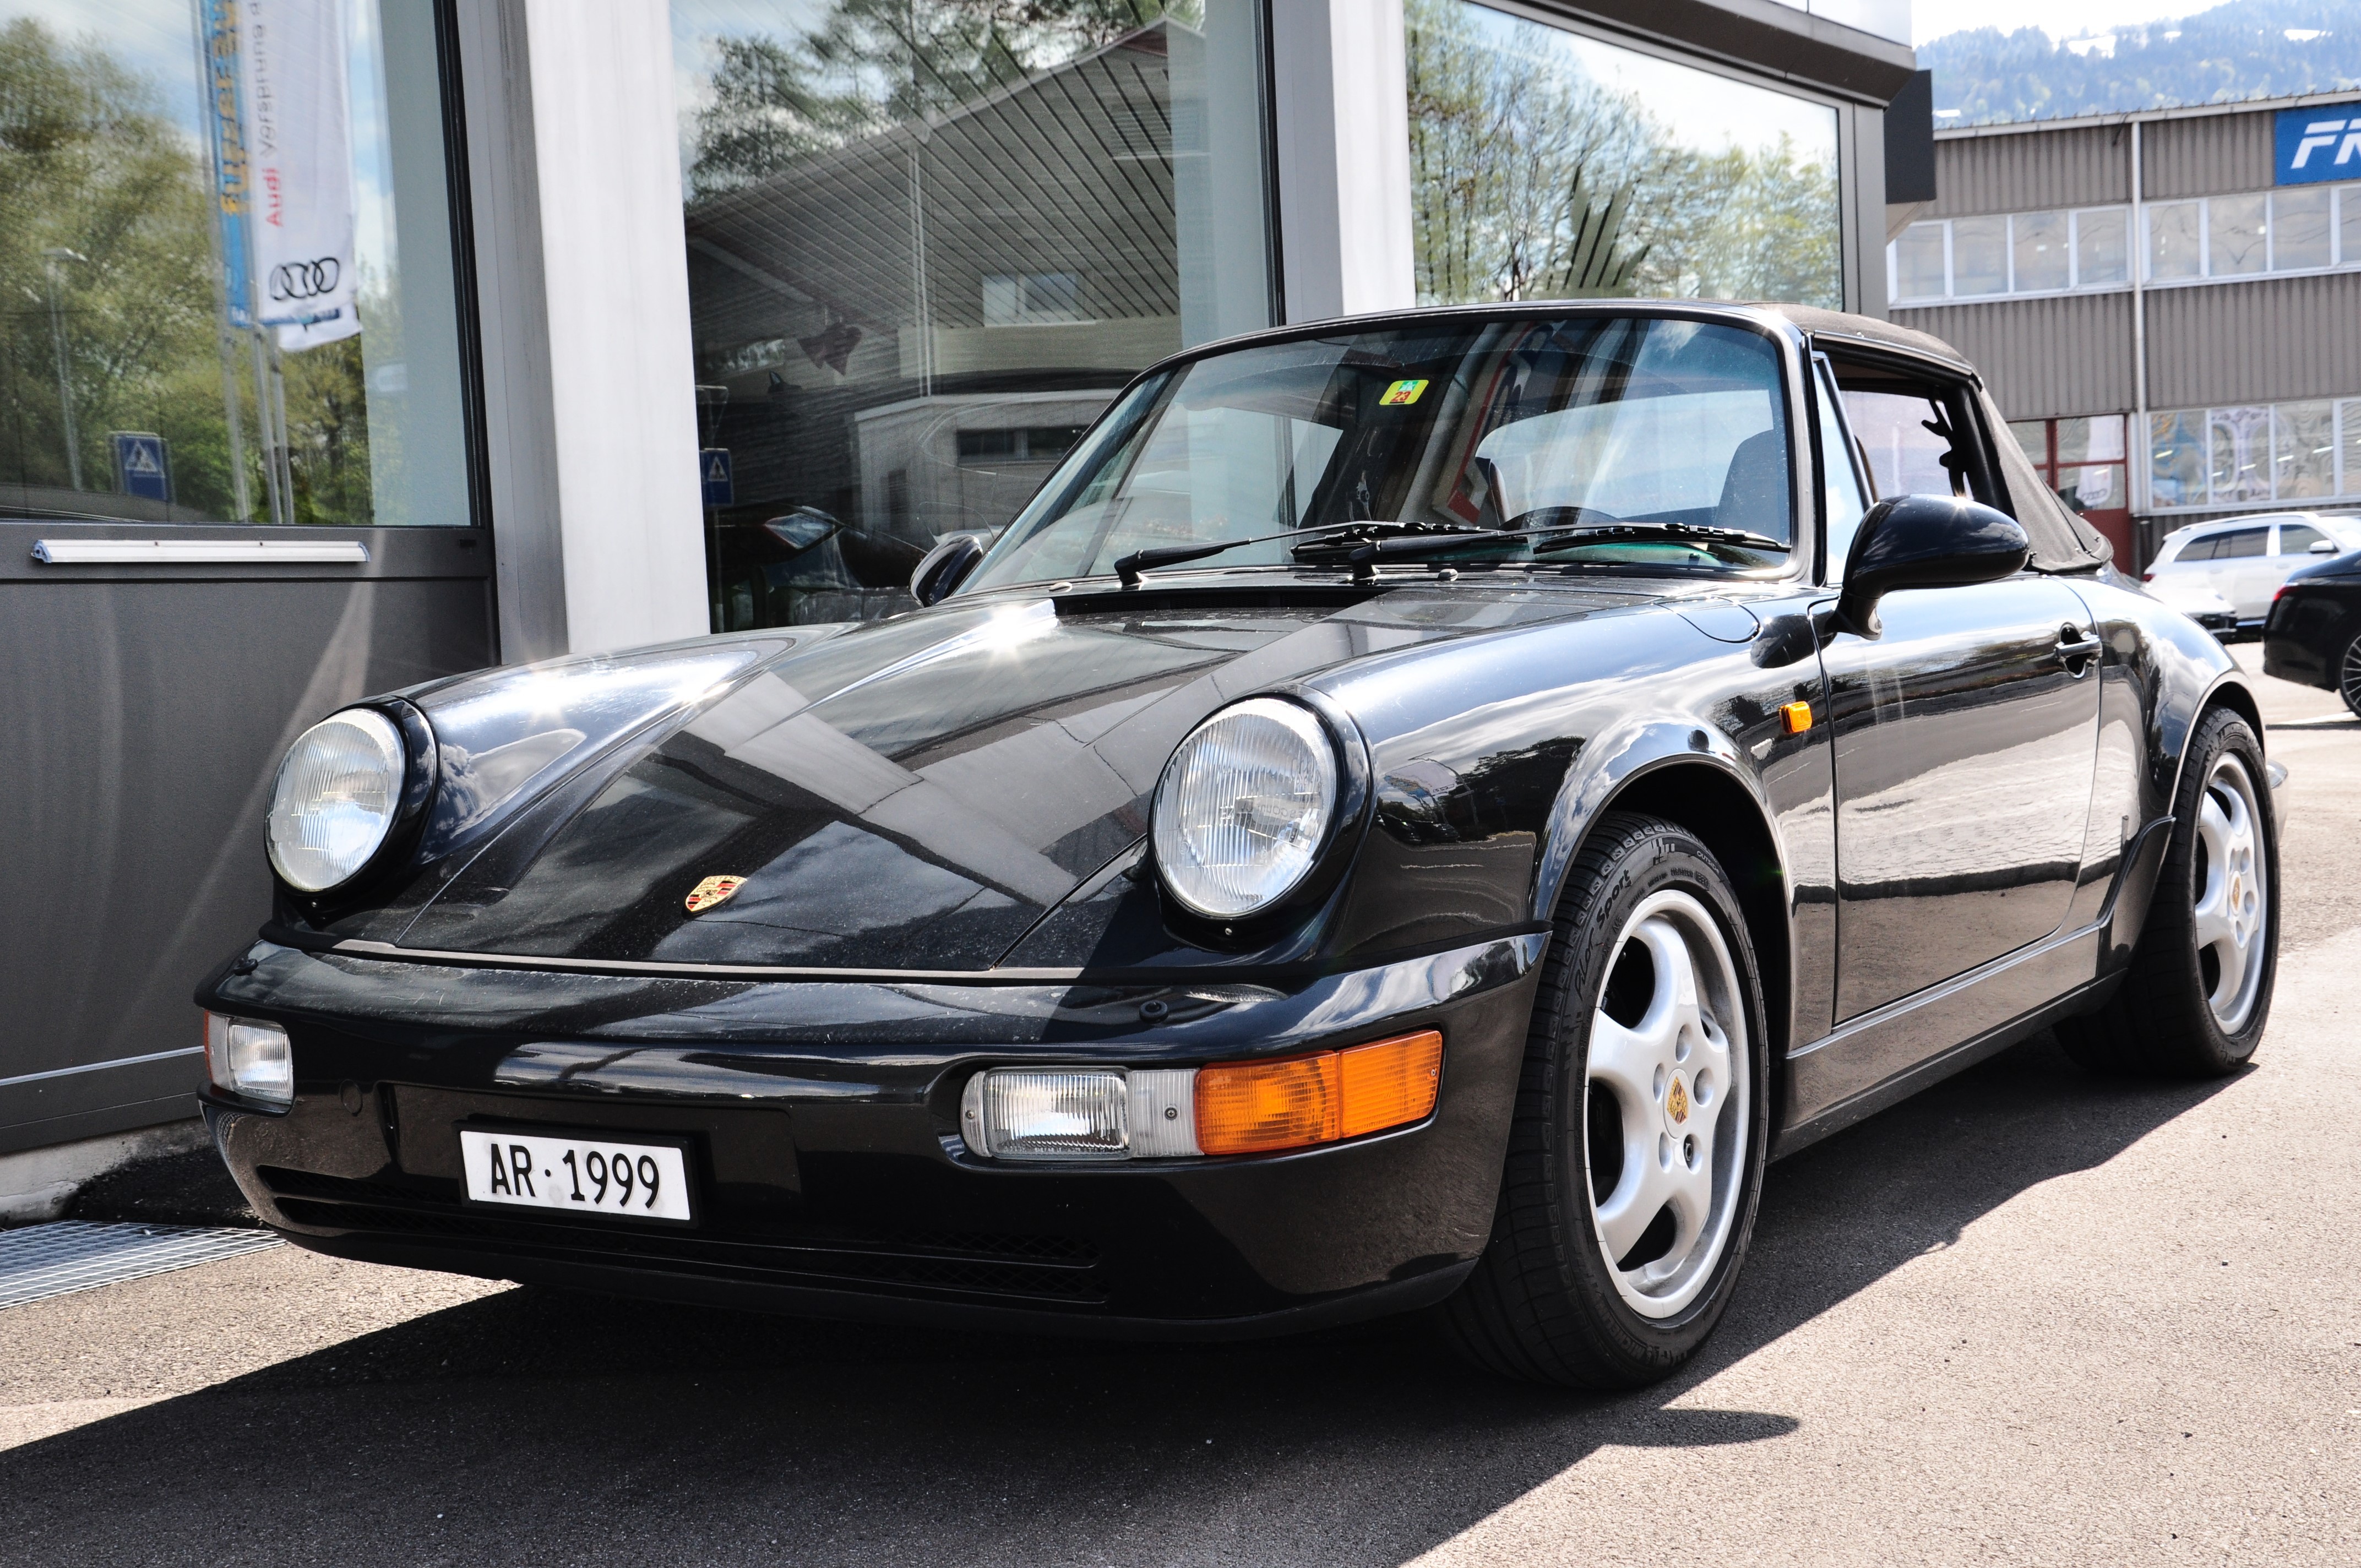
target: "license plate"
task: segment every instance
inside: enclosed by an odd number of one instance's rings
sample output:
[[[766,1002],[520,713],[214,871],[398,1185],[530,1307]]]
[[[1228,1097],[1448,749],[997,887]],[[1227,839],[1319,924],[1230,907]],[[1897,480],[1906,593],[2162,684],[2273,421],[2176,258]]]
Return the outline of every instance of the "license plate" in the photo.
[[[693,1220],[684,1146],[674,1144],[653,1144],[576,1135],[554,1135],[462,1128],[460,1137],[467,1199],[478,1202],[686,1223]]]

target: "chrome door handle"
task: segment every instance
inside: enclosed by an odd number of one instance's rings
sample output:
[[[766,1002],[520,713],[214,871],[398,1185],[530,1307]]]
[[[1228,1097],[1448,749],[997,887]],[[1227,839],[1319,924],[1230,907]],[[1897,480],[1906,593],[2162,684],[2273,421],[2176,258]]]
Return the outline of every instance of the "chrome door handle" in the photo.
[[[2103,642],[2094,635],[2086,636],[2080,629],[2069,625],[2062,627],[2055,652],[2070,675],[2078,678],[2088,671],[2088,661],[2094,660],[2103,648]]]

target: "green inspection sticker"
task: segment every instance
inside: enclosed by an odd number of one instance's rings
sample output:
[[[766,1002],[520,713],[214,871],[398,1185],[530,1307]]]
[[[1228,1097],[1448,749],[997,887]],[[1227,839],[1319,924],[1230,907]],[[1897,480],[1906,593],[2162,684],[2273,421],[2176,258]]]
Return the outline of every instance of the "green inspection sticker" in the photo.
[[[1392,383],[1379,400],[1381,406],[1403,406],[1415,404],[1430,383],[1427,379],[1401,379]]]

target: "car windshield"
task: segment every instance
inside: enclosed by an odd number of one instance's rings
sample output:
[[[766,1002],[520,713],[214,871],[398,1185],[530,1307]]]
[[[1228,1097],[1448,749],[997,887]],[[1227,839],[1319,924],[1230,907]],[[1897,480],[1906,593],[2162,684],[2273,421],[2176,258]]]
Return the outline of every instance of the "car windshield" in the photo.
[[[1631,524],[1618,534],[1500,541],[1479,557],[1752,571],[1779,564],[1793,536],[1792,489],[1781,357],[1770,338],[1741,326],[1661,317],[1589,314],[1554,319],[1442,320],[1239,348],[1191,361],[1137,384],[1093,430],[1005,533],[970,582],[975,587],[1104,575],[1134,552],[1247,540],[1277,532],[1367,523],[1501,531]],[[1272,539],[1222,554],[1221,565],[1287,565],[1303,542]],[[1753,540],[1674,536],[1691,530],[1741,531]]]

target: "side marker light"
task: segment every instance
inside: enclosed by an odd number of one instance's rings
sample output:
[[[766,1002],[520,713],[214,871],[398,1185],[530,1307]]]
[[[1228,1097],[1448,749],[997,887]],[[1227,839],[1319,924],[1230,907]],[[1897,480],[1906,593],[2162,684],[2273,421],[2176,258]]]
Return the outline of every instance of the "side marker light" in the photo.
[[[1803,733],[1812,728],[1814,721],[1813,710],[1808,703],[1800,701],[1784,704],[1780,710],[1784,731],[1791,735]]]

